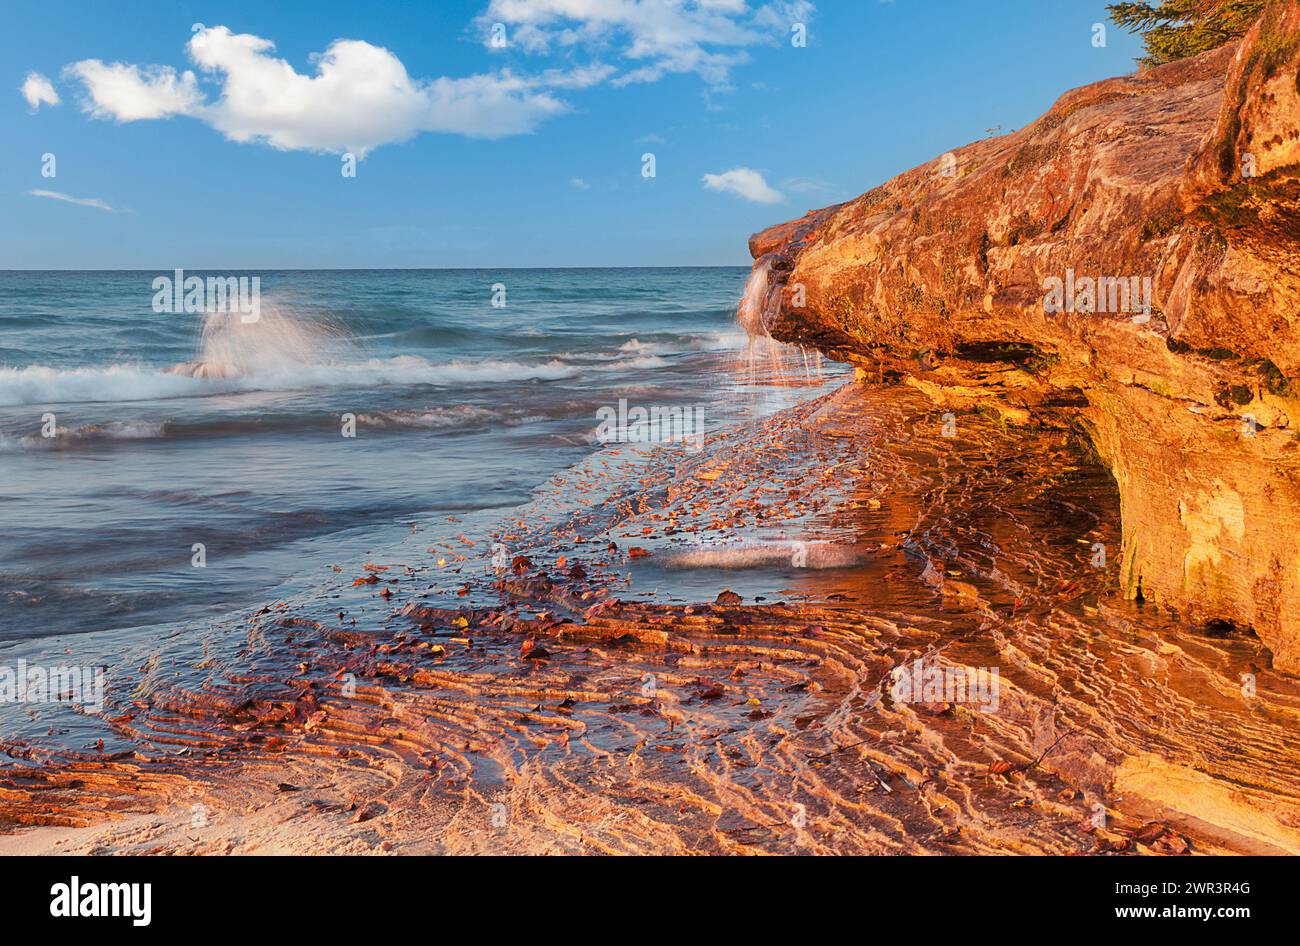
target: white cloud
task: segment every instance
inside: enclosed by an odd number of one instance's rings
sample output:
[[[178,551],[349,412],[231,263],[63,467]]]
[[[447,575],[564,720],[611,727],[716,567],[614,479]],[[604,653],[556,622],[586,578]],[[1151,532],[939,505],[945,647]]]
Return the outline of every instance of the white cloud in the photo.
[[[60,99],[49,78],[32,70],[27,76],[20,89],[21,93],[33,111],[37,111],[41,105],[56,106],[60,103]]]
[[[834,186],[828,182],[817,178],[801,177],[794,177],[781,182],[781,186],[786,190],[801,194],[818,195],[828,194],[834,191]]]
[[[341,39],[310,59],[315,71],[304,74],[276,54],[273,41],[250,34],[234,34],[225,26],[199,27],[186,47],[196,70],[87,59],[65,67],[65,75],[85,87],[84,109],[94,117],[126,122],[184,115],[203,121],[237,142],[259,142],[278,149],[365,154],[381,145],[405,141],[425,131],[491,139],[531,132],[545,120],[570,109],[558,92],[585,89],[607,82],[617,85],[654,81],[669,73],[697,72],[717,91],[729,91],[728,70],[747,59],[746,46],[783,40],[789,23],[806,21],[814,11],[810,0],[772,0],[753,9],[743,0],[492,0],[477,24],[508,23],[508,47],[536,51],[612,46],[632,63],[628,71],[600,61],[523,76],[508,69],[464,77],[413,78],[393,52],[361,40]]]
[[[194,74],[188,71],[179,74],[170,66],[139,66],[123,63],[106,64],[99,59],[88,59],[71,64],[64,69],[65,76],[79,80],[84,84],[89,96],[82,108],[96,118],[113,118],[122,122],[162,118],[178,114],[187,114],[199,107],[201,100]]]
[[[732,194],[756,203],[769,204],[785,201],[785,196],[768,184],[761,173],[746,167],[738,167],[719,174],[705,174],[703,180],[705,188]]]
[[[556,69],[548,69],[540,76],[540,84],[551,88],[574,89],[585,89],[599,84],[618,71],[615,67],[604,64],[595,64],[567,71]]]
[[[806,22],[815,10],[810,0],[775,0],[751,10],[743,0],[506,0],[492,0],[478,22],[491,49],[493,23],[507,25],[507,46],[534,53],[618,44],[623,56],[640,64],[613,80],[616,85],[655,81],[670,73],[696,73],[713,85],[725,86],[731,68],[749,60],[744,47],[781,40],[794,22]]]
[[[442,132],[493,139],[532,131],[540,122],[568,108],[548,90],[584,88],[604,80],[613,69],[598,65],[570,71],[550,70],[537,77],[520,77],[507,70],[461,78],[413,79],[391,51],[360,40],[337,40],[313,59],[315,74],[300,74],[289,62],[275,56],[271,40],[218,27],[200,29],[188,43],[188,53],[203,75],[218,85],[216,99],[206,98],[193,71],[178,73],[172,66],[147,66],[86,60],[67,67],[67,73],[84,84],[88,97],[85,107],[94,117],[128,121],[184,115],[203,120],[236,142],[260,142],[279,149],[364,154],[381,145],[404,141],[422,132]]]
[[[28,191],[31,196],[53,199],[73,204],[95,208],[110,212],[118,212],[114,208],[99,198],[79,198],[59,192],[39,189]]]
[[[570,185],[576,189],[586,190],[590,188],[590,186],[582,177],[575,177],[570,180]]]

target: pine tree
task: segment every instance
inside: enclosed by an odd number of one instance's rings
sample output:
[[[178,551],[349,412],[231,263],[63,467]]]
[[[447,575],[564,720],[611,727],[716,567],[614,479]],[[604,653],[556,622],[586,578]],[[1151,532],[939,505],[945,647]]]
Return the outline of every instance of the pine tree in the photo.
[[[1140,60],[1145,65],[1158,65],[1194,55],[1222,45],[1244,34],[1263,11],[1268,0],[1156,0],[1149,2],[1117,2],[1107,6],[1115,23],[1134,32],[1143,34],[1147,55]]]

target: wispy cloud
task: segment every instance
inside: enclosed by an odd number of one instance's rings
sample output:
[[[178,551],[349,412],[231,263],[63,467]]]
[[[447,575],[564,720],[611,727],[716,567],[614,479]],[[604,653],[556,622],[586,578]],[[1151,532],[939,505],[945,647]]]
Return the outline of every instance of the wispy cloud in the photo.
[[[805,177],[793,177],[781,182],[781,187],[785,190],[800,194],[813,195],[827,195],[835,192],[835,187],[830,183],[821,179]]]
[[[738,167],[718,174],[704,174],[703,181],[705,188],[735,195],[749,201],[762,204],[773,204],[785,200],[785,195],[770,186],[760,172],[746,167]]]
[[[807,22],[816,10],[811,0],[774,0],[751,9],[744,0],[493,0],[478,21],[486,44],[493,49],[520,49],[531,54],[610,46],[635,65],[612,80],[617,85],[655,81],[670,73],[696,73],[713,85],[726,86],[731,69],[749,59],[746,47],[781,41],[795,22]],[[505,27],[505,45],[501,46],[499,24]]]
[[[570,181],[571,186],[576,189],[586,190],[590,188],[590,186],[582,177],[573,177]]]
[[[33,112],[38,111],[42,103],[52,107],[60,104],[60,98],[54,88],[50,79],[39,73],[32,70],[27,76],[19,90],[31,108]]]
[[[32,196],[52,199],[77,205],[90,207],[110,212],[124,212],[111,206],[99,198],[81,198],[55,191],[39,189],[34,189],[28,192]]]

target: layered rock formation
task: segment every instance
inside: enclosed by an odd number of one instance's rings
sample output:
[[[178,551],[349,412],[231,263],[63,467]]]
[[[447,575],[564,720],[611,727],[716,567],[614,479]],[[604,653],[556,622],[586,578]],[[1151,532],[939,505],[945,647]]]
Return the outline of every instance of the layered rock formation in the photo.
[[[994,410],[1009,422],[1076,426],[1086,434],[1119,485],[1123,523],[1120,576],[1124,594],[1174,609],[1195,623],[1224,622],[1254,630],[1273,653],[1276,667],[1300,673],[1300,406],[1300,1],[1275,2],[1242,40],[1200,56],[1066,92],[1043,118],[1012,134],[976,142],[899,176],[856,199],[765,230],[750,239],[764,321],[777,339],[809,345],[859,366],[863,380],[910,383],[958,413],[964,409]]]

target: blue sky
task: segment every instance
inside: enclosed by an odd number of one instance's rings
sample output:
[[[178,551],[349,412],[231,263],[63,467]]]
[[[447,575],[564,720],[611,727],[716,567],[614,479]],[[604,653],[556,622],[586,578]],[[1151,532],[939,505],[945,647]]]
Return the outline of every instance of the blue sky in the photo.
[[[712,265],[748,263],[745,240],[756,229],[851,196],[998,127],[1019,128],[1072,86],[1132,71],[1140,43],[1111,25],[1103,49],[1093,45],[1093,23],[1107,22],[1103,0],[679,0],[441,0],[435,2],[42,3],[6,3],[0,49],[8,98],[0,94],[1,268],[243,269],[361,267]],[[352,179],[339,173],[347,150],[364,154]],[[792,46],[790,22],[806,23],[807,46]],[[655,177],[642,177],[643,153],[655,153]],[[45,153],[56,158],[56,177],[41,176]],[[35,190],[98,202],[110,209],[30,192]],[[495,22],[503,29],[505,48],[490,45]]]

